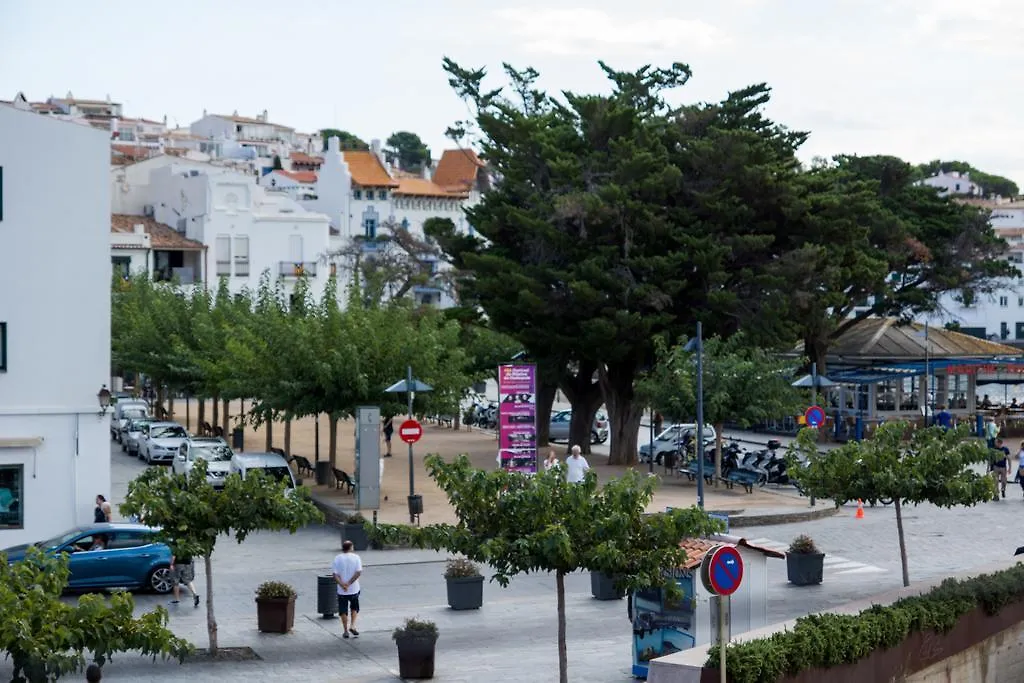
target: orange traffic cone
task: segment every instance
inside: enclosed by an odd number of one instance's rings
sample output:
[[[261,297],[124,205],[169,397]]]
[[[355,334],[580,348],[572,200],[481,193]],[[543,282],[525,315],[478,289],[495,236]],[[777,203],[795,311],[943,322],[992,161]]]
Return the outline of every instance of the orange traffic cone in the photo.
[[[858,505],[857,510],[855,516],[856,519],[864,519],[864,511],[863,504],[862,500],[858,499]]]

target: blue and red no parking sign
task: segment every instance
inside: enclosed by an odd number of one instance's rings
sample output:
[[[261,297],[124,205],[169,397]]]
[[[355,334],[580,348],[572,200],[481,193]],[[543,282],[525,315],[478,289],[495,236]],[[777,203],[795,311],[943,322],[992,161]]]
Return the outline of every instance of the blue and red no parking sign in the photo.
[[[816,428],[824,424],[826,417],[824,409],[817,405],[815,405],[808,408],[805,412],[804,416],[806,423],[809,427]]]
[[[726,596],[733,594],[740,587],[743,576],[743,561],[737,549],[733,546],[719,545],[711,549],[705,556],[701,565],[701,577],[704,587],[711,593],[715,595]]]

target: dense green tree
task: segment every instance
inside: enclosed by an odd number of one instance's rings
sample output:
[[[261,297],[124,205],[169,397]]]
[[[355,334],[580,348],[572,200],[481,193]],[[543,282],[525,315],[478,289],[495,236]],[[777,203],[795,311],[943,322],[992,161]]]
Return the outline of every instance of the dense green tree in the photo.
[[[329,128],[319,130],[323,141],[323,151],[328,150],[328,142],[331,137],[338,137],[341,150],[365,150],[369,149],[369,145],[359,137],[349,132],[337,129]]]
[[[620,586],[627,589],[663,587],[677,594],[678,588],[667,568],[683,566],[687,555],[680,545],[680,539],[705,536],[720,527],[697,507],[652,515],[645,514],[657,481],[630,471],[598,488],[595,473],[589,472],[583,483],[571,484],[556,469],[529,477],[501,470],[489,472],[472,468],[465,455],[448,464],[436,454],[424,460],[429,474],[448,497],[459,523],[426,526],[382,525],[374,528],[374,535],[386,542],[401,542],[460,554],[491,567],[493,580],[506,587],[514,575],[535,572],[555,573],[560,681],[567,683],[565,576],[579,570],[599,571],[618,577]]]
[[[795,364],[768,350],[751,345],[747,336],[742,331],[725,340],[716,337],[704,341],[703,370],[704,420],[714,426],[717,433],[715,448],[715,469],[716,487],[721,476],[723,432],[727,422],[735,423],[744,428],[789,414],[794,414],[803,406],[800,391],[792,387]],[[639,382],[638,393],[652,406],[674,420],[693,419],[696,414],[696,361],[694,352],[687,351],[683,343],[669,349],[660,342],[655,367]]]
[[[210,652],[215,654],[218,649],[218,628],[215,615],[212,555],[220,536],[231,536],[240,544],[252,533],[263,530],[295,532],[305,525],[323,520],[322,515],[309,498],[308,488],[301,487],[287,492],[286,483],[267,477],[259,470],[250,471],[244,479],[237,474],[228,475],[222,490],[214,489],[207,479],[207,463],[200,458],[187,474],[179,475],[166,468],[150,468],[128,484],[128,493],[120,509],[124,516],[137,515],[149,525],[159,529],[158,537],[169,545],[177,557],[203,557],[205,568],[207,625]]]
[[[904,586],[909,586],[909,573],[902,513],[907,504],[929,503],[941,507],[972,506],[992,499],[995,492],[993,478],[974,471],[975,466],[989,461],[991,454],[983,442],[970,437],[967,427],[947,431],[940,427],[913,430],[908,440],[909,423],[891,422],[880,426],[871,439],[852,441],[826,453],[819,453],[815,429],[803,429],[789,452],[802,466],[793,463],[789,473],[809,496],[833,499],[837,504],[858,499],[871,504],[890,499],[894,504]]]
[[[968,173],[971,180],[981,186],[985,196],[996,195],[1006,198],[1015,198],[1020,194],[1018,185],[1008,178],[983,172],[975,168],[971,164],[961,161],[950,161],[934,160],[915,167],[915,175],[920,179],[928,178],[938,174],[951,172]]]
[[[639,370],[651,364],[654,337],[666,336],[670,343],[686,334],[699,318],[714,332],[731,333],[744,323],[752,334],[773,336],[782,323],[762,314],[767,266],[774,257],[771,246],[795,200],[793,179],[800,168],[794,152],[805,136],[788,132],[759,114],[769,89],[758,85],[731,94],[721,103],[677,108],[668,105],[663,93],[686,84],[691,71],[684,65],[622,73],[603,67],[613,86],[611,95],[565,95],[559,100],[535,89],[536,71],[505,68],[513,96],[483,89],[484,70],[469,71],[448,60],[444,65],[458,94],[474,108],[484,157],[501,182],[467,213],[480,238],[441,241],[441,245],[469,274],[459,282],[463,302],[482,307],[494,327],[515,337],[542,358],[562,357],[578,364],[581,389],[593,391],[585,363],[594,363],[612,424],[611,463],[634,463],[641,406],[634,398],[633,384]]]
[[[279,155],[274,155],[272,162],[272,170],[283,170],[283,167],[281,159]]]
[[[177,658],[182,662],[192,649],[188,642],[175,636],[167,627],[169,613],[161,606],[136,618],[132,596],[124,592],[115,593],[108,598],[98,594],[85,594],[72,604],[61,599],[69,580],[68,560],[66,555],[49,556],[37,548],[29,547],[25,560],[9,564],[6,555],[0,552],[0,651],[10,658],[13,665],[12,683],[47,683],[78,671],[86,664],[87,653],[101,666],[118,652],[138,651],[146,655]]]
[[[426,166],[430,166],[430,151],[417,134],[406,131],[399,131],[394,133],[387,139],[386,144],[392,151],[398,162],[399,167],[403,170],[413,172],[419,172]]]

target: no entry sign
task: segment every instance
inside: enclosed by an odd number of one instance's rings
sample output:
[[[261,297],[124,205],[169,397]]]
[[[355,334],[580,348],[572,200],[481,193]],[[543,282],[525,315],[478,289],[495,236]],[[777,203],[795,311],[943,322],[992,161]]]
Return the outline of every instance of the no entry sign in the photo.
[[[807,425],[813,428],[816,428],[823,424],[826,416],[824,410],[819,406],[815,405],[810,407],[806,410],[804,415]]]
[[[416,443],[422,436],[422,426],[416,420],[410,419],[400,424],[399,431],[399,436],[403,442],[410,444]]]
[[[733,594],[740,587],[743,576],[743,563],[739,552],[732,546],[721,545],[713,548],[707,553],[701,565],[701,578],[706,589],[714,595],[727,596]]]

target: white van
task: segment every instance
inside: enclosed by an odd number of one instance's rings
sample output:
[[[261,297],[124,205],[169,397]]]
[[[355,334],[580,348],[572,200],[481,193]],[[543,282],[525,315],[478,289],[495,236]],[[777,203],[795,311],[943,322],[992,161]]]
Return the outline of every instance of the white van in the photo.
[[[244,479],[248,471],[260,469],[268,476],[286,482],[288,489],[296,488],[296,482],[292,470],[285,459],[281,455],[274,453],[236,453],[231,457],[230,473],[238,473]]]
[[[139,399],[124,399],[117,402],[113,407],[113,413],[110,424],[111,437],[115,440],[120,442],[128,422],[131,419],[144,418],[149,416],[149,406],[146,401]]]

